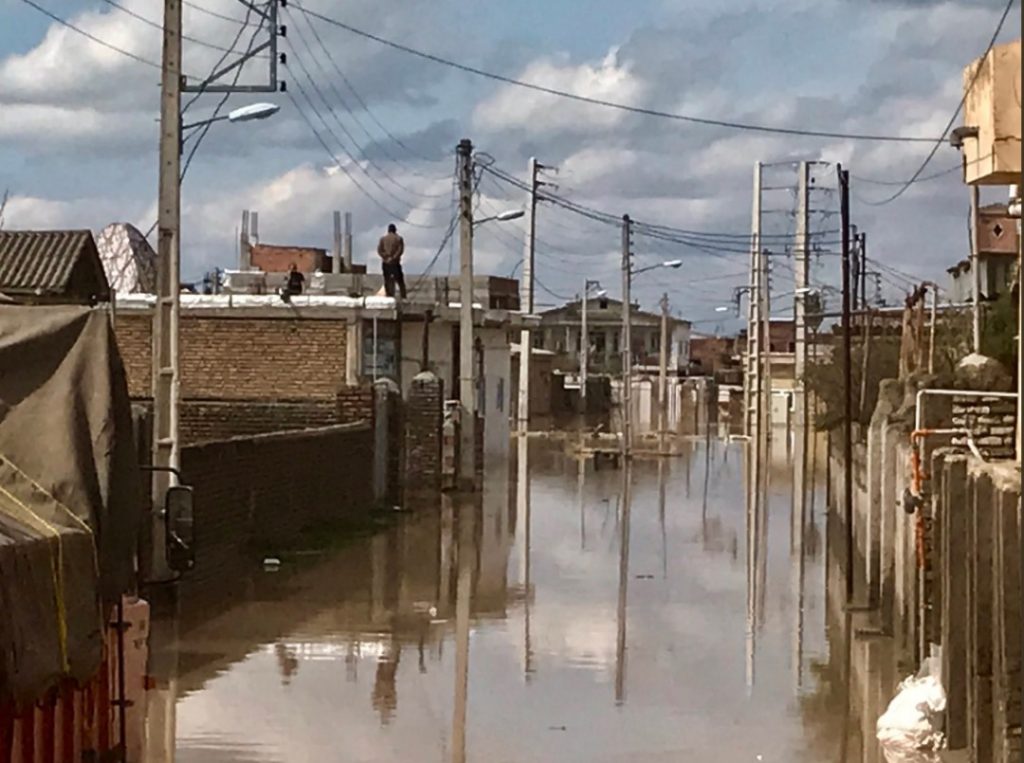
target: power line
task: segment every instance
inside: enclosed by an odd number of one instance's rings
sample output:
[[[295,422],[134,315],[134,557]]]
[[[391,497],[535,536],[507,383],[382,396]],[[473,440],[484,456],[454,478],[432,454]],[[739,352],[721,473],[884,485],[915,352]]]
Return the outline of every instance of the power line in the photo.
[[[341,170],[363,195],[388,216],[395,219],[402,219],[405,224],[415,228],[435,229],[441,226],[421,224],[412,222],[390,209],[369,192],[362,185],[341,161],[319,133],[313,123],[290,91],[285,92],[295,108],[322,147],[335,164]],[[326,121],[313,104],[308,94],[297,80],[295,84],[309,106],[327,127]]]
[[[976,67],[968,84],[957,106],[939,138],[934,140],[934,144],[924,160],[912,176],[901,185],[899,189],[890,196],[877,202],[863,202],[870,206],[882,206],[892,202],[901,197],[919,178],[936,154],[940,146],[945,142],[946,138],[960,114],[982,70],[982,65],[992,50],[1008,16],[1016,0],[1008,0],[983,56]]]
[[[250,18],[255,6],[247,2],[245,17],[235,35],[228,50],[223,53],[210,69],[210,73],[204,77],[197,90],[182,108],[182,114],[186,113],[205,91],[215,74],[234,51],[250,22]],[[233,82],[237,82],[242,66],[237,67],[235,78]],[[262,17],[257,27],[257,32],[262,28],[265,17]],[[250,42],[249,50],[251,51],[255,34]],[[276,30],[271,30],[271,34],[276,34]],[[225,102],[223,98],[218,108]]]
[[[333,106],[329,104],[317,85],[313,83],[313,86],[318,92],[340,128],[359,152],[366,163],[375,169],[385,178],[402,190],[414,196],[426,198],[444,198],[448,196],[447,192],[441,194],[420,192],[409,188],[398,181],[389,173],[369,156],[365,148],[355,137],[338,115]],[[296,23],[293,27],[307,53],[324,75],[328,74],[319,59],[315,55],[305,35]],[[353,112],[334,84],[327,76],[328,86],[344,109],[354,118]],[[297,59],[300,66],[312,82],[312,77],[300,59]],[[294,55],[295,51],[293,46],[289,43]],[[321,40],[321,48],[326,50]],[[287,14],[290,19],[292,14]]]
[[[161,69],[161,64],[142,57],[110,43],[86,31],[72,23],[56,15],[32,0],[20,0],[54,21],[101,46],[152,68]]]
[[[425,52],[362,30],[333,18],[299,7],[301,12],[356,35],[377,43],[431,62],[506,84],[567,99],[636,114],[710,126],[765,133],[836,139],[882,142],[932,142],[931,138],[849,133],[835,131],[774,127],[765,125],[699,117],[635,106],[581,95],[491,72],[433,54]]]
[[[366,177],[374,185],[385,194],[400,204],[411,209],[419,208],[428,211],[437,211],[448,207],[424,208],[401,197],[385,186],[360,163],[330,125],[302,86],[297,77],[295,83],[310,107],[321,121],[328,132],[349,159]],[[288,43],[292,53],[292,57],[298,64],[310,86],[317,94],[327,109],[340,125],[340,119],[322,91],[318,86],[292,44]],[[346,169],[346,173],[352,179],[352,174]],[[331,155],[338,161],[332,150]],[[395,216],[393,212],[388,211],[390,215]],[[387,207],[380,205],[386,211]]]
[[[226,91],[217,104],[210,120],[206,122],[191,149],[187,157],[181,172],[180,180],[183,180],[200,146],[212,127],[218,116],[230,97],[231,91]],[[240,27],[229,49],[224,52],[220,59],[211,70],[211,74],[218,69],[228,55],[232,54],[236,45],[247,27],[249,16],[252,10],[252,6],[248,6],[246,17],[246,24]],[[250,37],[243,59],[247,55],[252,52],[259,34],[266,20],[266,16],[262,16]],[[237,66],[231,84],[233,88],[237,83],[241,75],[243,66]],[[185,106],[182,112],[186,111],[198,98],[204,90],[200,89]],[[276,34],[277,30],[271,29],[270,34]],[[203,87],[204,89],[209,76],[204,80]]]
[[[112,7],[152,28],[162,31],[164,27],[159,23],[154,21],[126,7],[115,0],[101,0]],[[234,52],[233,49],[228,48],[193,37],[188,35],[182,34],[182,39],[207,48],[228,53]],[[256,58],[267,58],[267,55],[257,55]]]
[[[306,23],[336,71],[361,108],[384,134],[393,142],[413,156],[422,161],[430,162],[435,161],[421,154],[409,146],[400,138],[392,133],[378,118],[341,68],[329,48],[324,42],[314,24],[305,16]],[[371,133],[355,115],[351,110],[354,119],[370,139],[374,139]],[[305,14],[304,10],[301,4],[293,0],[293,5]],[[416,170],[411,168],[408,170],[414,174],[419,174]],[[397,158],[392,158],[394,162],[402,164]]]
[[[238,24],[246,25],[248,23],[236,17],[219,13],[189,0],[182,0],[182,4],[195,10],[205,15]]]

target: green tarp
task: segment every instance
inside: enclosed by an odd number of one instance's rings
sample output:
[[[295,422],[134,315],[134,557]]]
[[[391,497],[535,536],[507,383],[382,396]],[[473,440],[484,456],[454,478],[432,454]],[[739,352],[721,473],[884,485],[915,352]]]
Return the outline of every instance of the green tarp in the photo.
[[[132,420],[125,376],[106,309],[71,306],[0,306],[0,701],[36,699],[65,677],[85,681],[95,673],[101,660],[105,613],[132,582],[138,523],[145,507],[132,433]]]

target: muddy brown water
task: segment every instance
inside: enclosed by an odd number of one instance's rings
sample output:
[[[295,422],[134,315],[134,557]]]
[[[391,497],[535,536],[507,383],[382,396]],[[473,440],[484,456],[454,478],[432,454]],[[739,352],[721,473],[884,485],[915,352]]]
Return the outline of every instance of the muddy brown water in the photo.
[[[793,519],[792,459],[783,446],[775,449],[756,554],[748,554],[748,504],[745,493],[745,444],[712,438],[688,440],[675,458],[635,461],[626,493],[622,470],[576,459],[557,443],[531,443],[528,458],[528,508],[520,484],[518,459],[489,469],[482,502],[449,502],[408,513],[386,529],[328,552],[287,557],[277,571],[256,570],[233,594],[197,605],[182,600],[178,619],[156,618],[157,633],[178,632],[157,651],[173,660],[172,703],[150,707],[172,730],[149,758],[208,763],[339,761],[359,763],[469,761],[496,763],[654,763],[684,761],[800,763],[879,758],[856,738],[871,726],[858,718],[844,676],[849,673],[826,607],[825,505],[820,486],[808,494],[802,531]]]

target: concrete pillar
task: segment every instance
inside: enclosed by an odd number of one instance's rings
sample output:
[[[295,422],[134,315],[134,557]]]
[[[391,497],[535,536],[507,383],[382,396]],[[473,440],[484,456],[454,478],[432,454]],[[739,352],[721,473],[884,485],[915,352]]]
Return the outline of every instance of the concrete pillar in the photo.
[[[1021,705],[1020,701],[1021,661],[1021,613],[1019,521],[1018,517],[1019,483],[1016,488],[1010,485],[999,485],[995,506],[996,510],[994,572],[994,619],[993,699],[995,722],[995,759],[1001,763],[1018,763],[1021,759],[1020,744]]]
[[[968,689],[970,759],[976,763],[993,763],[992,668],[992,627],[993,609],[992,604],[993,588],[992,584],[994,533],[994,494],[991,478],[982,472],[972,479],[971,511],[968,543],[971,550],[968,643],[968,661],[971,679]]]
[[[941,550],[938,569],[933,571],[941,578],[941,597],[936,603],[940,608],[940,620],[943,667],[942,674],[947,696],[946,731],[949,748],[954,750],[967,748],[967,650],[966,646],[968,597],[967,583],[969,512],[967,489],[967,463],[966,456],[939,452],[933,460],[933,476],[941,475],[941,493],[936,497],[937,524],[940,528]]]

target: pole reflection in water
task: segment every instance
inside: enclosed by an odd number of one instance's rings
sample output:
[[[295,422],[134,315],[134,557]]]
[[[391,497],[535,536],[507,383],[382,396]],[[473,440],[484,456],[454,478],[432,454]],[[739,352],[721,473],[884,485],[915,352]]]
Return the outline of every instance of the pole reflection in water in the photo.
[[[533,671],[533,656],[532,652],[530,611],[531,605],[531,540],[532,525],[529,471],[529,439],[525,436],[519,436],[517,444],[517,512],[522,528],[522,539],[520,544],[521,558],[520,562],[522,593],[524,611],[523,664],[524,677],[528,682],[531,678]]]
[[[580,519],[580,550],[586,550],[586,523],[585,500],[586,462],[586,456],[581,453],[577,455],[577,500]]]
[[[615,677],[615,702],[621,705],[625,701],[627,615],[627,606],[630,540],[632,461],[628,458],[623,460],[622,473],[620,541],[619,550],[619,569],[617,615],[616,662]]]
[[[452,750],[451,763],[466,763],[466,733],[469,672],[470,627],[473,561],[475,555],[474,534],[476,507],[469,498],[458,506],[458,543],[456,549],[458,571],[455,613],[455,687],[453,713]]]
[[[746,516],[746,619],[745,642],[746,685],[748,696],[752,694],[756,677],[756,634],[755,630],[756,620],[756,589],[755,580],[756,558],[755,548],[757,501],[757,492],[755,478],[757,472],[756,457],[752,440],[748,440],[744,445]]]
[[[667,489],[666,478],[667,466],[666,459],[663,457],[658,459],[658,508],[659,524],[661,544],[661,556],[662,576],[666,581],[668,578],[668,545],[666,525],[666,495]]]

